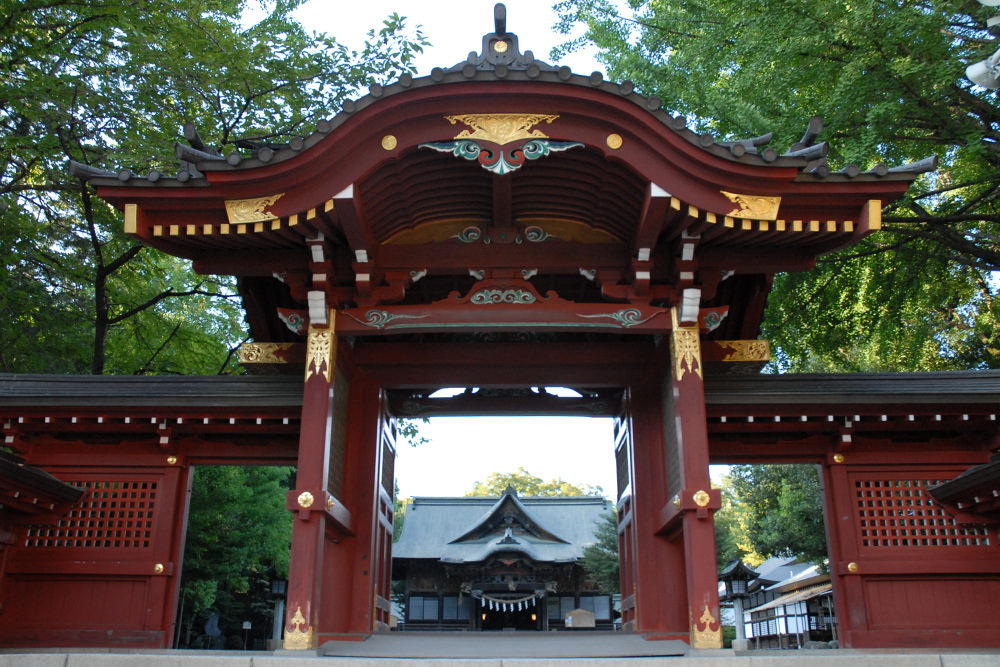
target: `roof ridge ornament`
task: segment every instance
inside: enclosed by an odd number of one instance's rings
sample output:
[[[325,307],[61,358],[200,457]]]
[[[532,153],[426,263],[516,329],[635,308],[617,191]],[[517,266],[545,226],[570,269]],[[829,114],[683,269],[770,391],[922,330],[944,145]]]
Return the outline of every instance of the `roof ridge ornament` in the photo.
[[[517,35],[506,30],[506,6],[498,2],[494,8],[494,32],[485,34],[482,39],[482,49],[480,53],[470,52],[466,62],[457,64],[452,70],[460,70],[471,65],[474,70],[494,70],[501,76],[512,70],[530,70],[533,75],[543,71],[557,71],[558,68],[536,59],[531,51],[520,52]]]

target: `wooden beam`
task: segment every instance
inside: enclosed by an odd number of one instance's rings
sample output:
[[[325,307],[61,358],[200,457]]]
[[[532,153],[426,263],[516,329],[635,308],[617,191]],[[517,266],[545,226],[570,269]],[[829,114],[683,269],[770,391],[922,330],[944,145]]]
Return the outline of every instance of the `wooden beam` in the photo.
[[[654,183],[650,182],[647,186],[644,201],[632,247],[632,255],[641,261],[645,261],[649,259],[665,224],[666,215],[670,208],[672,199],[670,194]]]

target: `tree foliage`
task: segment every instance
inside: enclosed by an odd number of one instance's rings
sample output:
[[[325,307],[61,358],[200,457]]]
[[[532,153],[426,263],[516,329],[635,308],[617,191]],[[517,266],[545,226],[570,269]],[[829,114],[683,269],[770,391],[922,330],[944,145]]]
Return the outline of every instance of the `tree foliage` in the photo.
[[[116,171],[125,167],[137,173],[176,171],[172,148],[184,123],[195,122],[207,142],[227,151],[246,141],[262,142],[309,132],[312,123],[361,86],[401,74],[423,43],[421,35],[408,36],[398,15],[391,16],[360,52],[352,52],[329,36],[310,34],[290,15],[301,0],[277,0],[269,13],[253,26],[242,26],[247,0],[150,0],[146,1],[0,0],[0,261],[0,371],[75,373],[218,373],[230,360],[229,350],[244,337],[238,300],[229,279],[193,275],[188,264],[147,249],[124,236],[119,214],[96,197],[92,188],[67,174],[70,159]]]
[[[200,646],[196,636],[211,613],[218,613],[223,634],[239,634],[242,622],[253,617],[265,620],[270,613],[270,580],[287,579],[288,573],[293,515],[284,508],[294,469],[287,467],[206,466],[196,468],[192,489],[181,585],[183,612],[181,635],[190,637],[193,629],[196,638],[191,645]],[[262,621],[254,627],[265,627]]]
[[[925,2],[757,0],[632,0],[624,13],[613,0],[563,0],[557,4],[563,30],[584,23],[587,32],[562,50],[590,42],[597,45],[612,78],[634,80],[637,90],[660,97],[667,110],[685,116],[694,129],[729,139],[772,133],[780,154],[800,137],[809,117],[818,114],[825,118],[833,170],[854,163],[866,170],[881,160],[893,166],[935,154],[941,162],[938,173],[922,177],[906,197],[883,211],[883,229],[855,247],[821,259],[815,272],[776,276],[763,333],[777,347],[782,368],[798,370],[876,370],[1000,366],[996,290],[990,273],[1000,268],[1000,110],[997,92],[974,86],[964,78],[965,66],[989,56],[998,45],[984,27],[992,11],[971,0],[929,0]]]
[[[586,573],[588,578],[596,584],[602,592],[611,593],[618,593],[620,588],[619,548],[617,516],[616,512],[612,511],[605,514],[597,524],[595,532],[596,543],[585,545],[582,557],[578,562]]]
[[[492,472],[484,482],[476,481],[466,496],[501,496],[508,486],[512,486],[520,496],[604,496],[603,489],[599,486],[586,484],[581,486],[570,483],[558,478],[547,482],[527,471],[523,467],[519,467],[515,472],[507,473]]]
[[[754,565],[771,556],[794,555],[804,562],[822,563],[827,557],[822,496],[817,468],[809,465],[786,464],[782,465],[732,465],[726,484],[729,489],[722,495],[731,497],[716,514],[718,561],[720,568],[734,558],[743,558]]]

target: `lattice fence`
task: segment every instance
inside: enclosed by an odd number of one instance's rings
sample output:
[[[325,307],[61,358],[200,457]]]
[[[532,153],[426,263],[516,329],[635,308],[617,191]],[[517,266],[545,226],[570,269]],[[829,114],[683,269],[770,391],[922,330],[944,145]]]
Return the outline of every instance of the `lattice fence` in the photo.
[[[861,546],[872,548],[897,547],[969,547],[988,546],[992,543],[987,529],[960,526],[939,507],[933,504],[925,488],[941,483],[941,480],[908,479],[880,479],[855,479],[855,486]]]
[[[86,488],[87,492],[78,506],[55,524],[28,526],[24,546],[51,548],[69,547],[78,548],[119,548],[140,549],[149,548],[156,502],[157,483],[153,481],[116,480],[112,481],[68,481],[73,485]]]

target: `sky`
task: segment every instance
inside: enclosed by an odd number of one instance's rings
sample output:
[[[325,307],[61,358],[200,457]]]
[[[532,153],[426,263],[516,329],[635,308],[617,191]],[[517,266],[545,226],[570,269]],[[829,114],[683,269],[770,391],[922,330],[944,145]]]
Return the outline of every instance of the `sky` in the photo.
[[[469,491],[477,480],[484,482],[492,472],[515,472],[520,466],[546,482],[558,478],[577,485],[600,485],[608,497],[614,497],[616,492],[612,422],[611,418],[571,417],[508,417],[504,418],[440,417],[420,426],[420,434],[430,441],[414,448],[402,442],[397,449],[396,474],[401,496],[460,496]]]
[[[405,17],[409,26],[421,25],[424,34],[432,44],[415,60],[419,76],[428,75],[433,67],[446,68],[465,60],[470,51],[480,52],[483,34],[494,32],[493,11],[496,0],[463,0],[459,2],[446,2],[442,0],[367,0],[349,3],[338,0],[309,0],[294,14],[306,28],[332,35],[341,43],[356,49],[362,47],[367,30],[381,27],[383,20],[394,11]],[[521,51],[531,50],[537,59],[556,64],[549,56],[550,49],[570,37],[554,33],[553,27],[558,18],[551,8],[552,0],[506,0],[508,31],[517,34]],[[594,71],[606,72],[606,68],[597,61],[593,51],[572,54],[557,64],[569,66],[575,73],[587,75]]]

